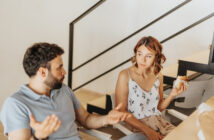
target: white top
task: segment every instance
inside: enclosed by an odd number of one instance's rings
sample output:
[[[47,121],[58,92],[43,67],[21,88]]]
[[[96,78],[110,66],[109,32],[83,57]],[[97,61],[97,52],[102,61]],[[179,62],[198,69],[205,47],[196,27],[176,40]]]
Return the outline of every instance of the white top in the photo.
[[[134,115],[137,119],[140,119],[154,115],[161,115],[161,112],[157,109],[160,97],[159,94],[159,88],[160,84],[158,76],[157,77],[153,86],[150,92],[148,92],[142,89],[129,75],[129,87],[128,102],[128,111]],[[129,70],[128,73],[129,74]]]

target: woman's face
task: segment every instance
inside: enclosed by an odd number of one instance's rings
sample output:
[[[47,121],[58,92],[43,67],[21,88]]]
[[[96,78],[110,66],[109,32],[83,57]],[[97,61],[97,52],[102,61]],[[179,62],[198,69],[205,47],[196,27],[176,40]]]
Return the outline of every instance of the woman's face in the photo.
[[[142,46],[141,46],[137,49],[136,56],[136,62],[138,66],[138,68],[146,69],[150,68],[153,64],[155,57],[155,52],[146,48],[143,44]]]

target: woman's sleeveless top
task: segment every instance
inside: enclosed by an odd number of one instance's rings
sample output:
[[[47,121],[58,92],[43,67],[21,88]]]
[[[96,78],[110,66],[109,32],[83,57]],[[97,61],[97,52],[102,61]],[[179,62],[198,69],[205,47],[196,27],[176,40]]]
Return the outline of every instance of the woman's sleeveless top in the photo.
[[[154,115],[161,115],[160,111],[157,109],[159,101],[160,96],[159,95],[159,88],[160,84],[158,76],[157,77],[153,86],[151,89],[152,90],[148,92],[142,89],[130,76],[129,72],[128,70],[129,78],[129,86],[128,103],[128,111],[134,115],[137,119],[140,119]]]

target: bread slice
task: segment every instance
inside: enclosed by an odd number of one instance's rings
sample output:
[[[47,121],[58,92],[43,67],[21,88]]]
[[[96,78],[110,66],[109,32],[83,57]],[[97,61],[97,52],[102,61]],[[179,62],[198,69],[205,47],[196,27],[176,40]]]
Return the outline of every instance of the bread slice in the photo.
[[[174,84],[175,84],[174,87],[177,87],[175,88],[179,89],[183,86],[188,84],[186,83],[190,80],[185,76],[178,76]]]

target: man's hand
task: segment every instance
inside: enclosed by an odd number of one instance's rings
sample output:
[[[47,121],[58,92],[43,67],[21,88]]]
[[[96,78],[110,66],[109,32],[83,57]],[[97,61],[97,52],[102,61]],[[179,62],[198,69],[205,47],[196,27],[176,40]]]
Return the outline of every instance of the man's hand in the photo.
[[[34,129],[35,133],[34,134],[36,138],[44,138],[48,137],[48,136],[56,131],[57,131],[61,124],[61,122],[56,115],[51,115],[46,117],[46,119],[42,122],[37,122],[34,116],[32,114],[30,117],[30,126]]]
[[[110,125],[115,124],[121,121],[124,121],[128,118],[132,116],[132,114],[127,112],[123,112],[119,111],[122,107],[122,103],[120,103],[117,107],[108,113],[106,123],[108,124],[112,124]]]

